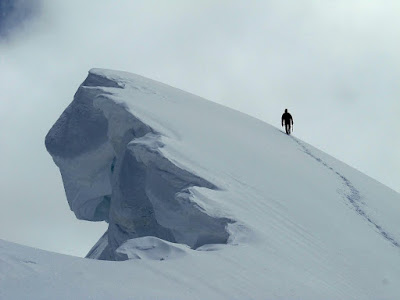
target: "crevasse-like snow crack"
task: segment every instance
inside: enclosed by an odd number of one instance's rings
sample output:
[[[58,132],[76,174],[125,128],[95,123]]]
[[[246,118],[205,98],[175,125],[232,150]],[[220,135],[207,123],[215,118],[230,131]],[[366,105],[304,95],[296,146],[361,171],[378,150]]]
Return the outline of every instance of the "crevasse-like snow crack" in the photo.
[[[339,177],[348,191],[343,194],[344,198],[351,204],[355,211],[376,229],[379,234],[393,245],[400,248],[400,243],[396,241],[392,236],[383,229],[381,225],[380,225],[369,216],[367,214],[361,207],[366,204],[362,202],[362,198],[359,191],[357,189],[343,174],[336,170],[314,154],[302,143],[297,139],[292,137],[295,142],[302,148],[303,152],[311,157],[334,173],[335,175]]]

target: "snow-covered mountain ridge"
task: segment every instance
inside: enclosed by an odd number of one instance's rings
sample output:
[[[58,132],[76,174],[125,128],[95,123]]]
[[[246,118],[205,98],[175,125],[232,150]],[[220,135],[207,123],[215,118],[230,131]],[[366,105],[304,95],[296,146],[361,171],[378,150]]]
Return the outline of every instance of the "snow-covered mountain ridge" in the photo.
[[[130,260],[123,262],[106,262],[69,257],[26,248],[5,242],[0,244],[0,275],[3,282],[0,296],[23,298],[28,289],[38,299],[68,298],[71,289],[75,290],[74,298],[119,299],[139,298],[312,299],[395,299],[400,293],[400,229],[398,215],[400,208],[399,194],[304,142],[254,118],[165,85],[133,74],[108,70],[93,69],[78,90],[73,101],[47,135],[46,145],[61,173],[69,206],[78,218],[91,221],[106,220],[110,228],[89,253],[87,257],[111,260]],[[24,289],[17,290],[16,278],[24,278]],[[52,286],[46,293],[37,287],[49,282]]]

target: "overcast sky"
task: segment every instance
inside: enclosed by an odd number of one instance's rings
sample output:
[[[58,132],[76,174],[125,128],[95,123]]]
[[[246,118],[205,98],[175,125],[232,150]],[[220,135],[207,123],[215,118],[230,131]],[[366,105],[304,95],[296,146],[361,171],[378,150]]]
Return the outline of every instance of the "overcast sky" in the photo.
[[[400,2],[396,0],[368,0],[218,1],[162,1],[64,0],[10,1],[0,0],[0,188],[2,193],[0,216],[0,238],[52,251],[84,256],[105,230],[106,224],[78,221],[68,207],[59,172],[44,148],[44,136],[72,99],[75,92],[90,68],[97,67],[129,71],[163,82],[246,113],[280,128],[280,116],[287,107],[294,117],[294,135],[330,154],[394,189],[400,192],[400,119]]]

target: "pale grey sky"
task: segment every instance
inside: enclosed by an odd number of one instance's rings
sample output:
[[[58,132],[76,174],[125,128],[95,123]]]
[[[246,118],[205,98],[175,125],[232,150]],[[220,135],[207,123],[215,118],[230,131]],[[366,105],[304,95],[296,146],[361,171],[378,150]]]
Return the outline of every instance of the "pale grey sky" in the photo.
[[[0,238],[49,250],[83,256],[105,230],[105,225],[76,220],[68,208],[58,170],[45,150],[44,139],[47,132],[68,104],[90,68],[97,67],[129,71],[163,82],[249,114],[278,127],[283,109],[288,108],[295,120],[294,135],[330,154],[394,189],[400,192],[400,141],[397,137],[399,128],[400,99],[400,2],[396,0],[367,0],[309,1],[304,0],[248,1],[152,1],[72,0],[68,1],[42,0],[35,18],[27,21],[0,43],[0,154],[2,161],[0,184],[2,195],[0,217]]]

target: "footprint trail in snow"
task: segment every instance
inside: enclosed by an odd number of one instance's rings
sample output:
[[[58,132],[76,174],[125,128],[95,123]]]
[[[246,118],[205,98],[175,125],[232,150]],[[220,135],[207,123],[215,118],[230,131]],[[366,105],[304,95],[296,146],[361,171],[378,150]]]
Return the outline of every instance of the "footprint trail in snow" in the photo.
[[[362,202],[360,193],[348,179],[342,174],[329,165],[324,161],[311,152],[305,145],[296,138],[292,137],[293,140],[302,148],[303,152],[311,157],[334,173],[338,176],[348,190],[348,192],[343,195],[345,199],[347,199],[357,213],[371,224],[372,224],[374,228],[378,231],[380,235],[396,247],[400,248],[400,243],[398,242],[378,224],[369,216],[367,214],[361,207],[366,204]]]

